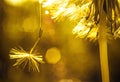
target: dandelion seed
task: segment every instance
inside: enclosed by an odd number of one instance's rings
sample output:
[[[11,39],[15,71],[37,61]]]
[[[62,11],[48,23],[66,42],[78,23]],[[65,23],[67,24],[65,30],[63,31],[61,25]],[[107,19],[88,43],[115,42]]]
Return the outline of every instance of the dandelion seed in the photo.
[[[19,66],[24,69],[28,66],[28,71],[35,71],[40,72],[39,68],[39,64],[42,63],[44,63],[43,60],[42,56],[37,56],[37,54],[30,54],[26,52],[26,51],[21,48],[12,48],[10,51],[10,59],[16,59],[16,63],[12,66]]]
[[[114,37],[115,39],[119,37],[120,39],[120,26],[114,33]]]

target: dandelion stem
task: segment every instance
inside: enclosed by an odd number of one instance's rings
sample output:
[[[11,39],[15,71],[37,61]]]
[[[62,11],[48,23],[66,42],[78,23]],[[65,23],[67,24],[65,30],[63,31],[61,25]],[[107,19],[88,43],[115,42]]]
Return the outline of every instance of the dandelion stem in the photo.
[[[39,20],[39,25],[40,29],[39,32],[39,36],[32,48],[31,48],[30,53],[31,55],[37,45],[39,41],[42,34],[42,29],[41,31],[42,23],[42,16],[41,18],[42,10],[42,6],[41,2],[39,6],[39,0],[38,1],[38,6],[39,16],[38,14],[39,18],[38,16]]]
[[[107,30],[104,29],[107,28],[104,21],[106,16],[105,12],[103,12],[100,14],[101,18],[99,25],[100,25],[99,30],[99,44],[100,58],[101,72],[102,78],[102,82],[110,82],[109,73],[109,65],[108,58],[107,45],[107,34],[106,36]]]
[[[38,38],[33,46],[30,51],[30,53],[31,55],[33,51],[38,43],[40,39],[41,38]]]

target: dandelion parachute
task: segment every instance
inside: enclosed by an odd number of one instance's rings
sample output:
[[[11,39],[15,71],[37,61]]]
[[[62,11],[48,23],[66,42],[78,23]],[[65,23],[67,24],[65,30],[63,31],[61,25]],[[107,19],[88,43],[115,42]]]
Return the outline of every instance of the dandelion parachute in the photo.
[[[32,54],[28,53],[24,50],[22,49],[24,48],[19,47],[21,48],[12,48],[10,51],[10,59],[15,59],[16,61],[16,63],[12,66],[18,66],[22,68],[23,69],[28,68],[28,71],[35,71],[40,72],[39,68],[39,64],[41,63],[45,63],[43,61],[43,57],[37,54],[40,54],[38,53],[37,52]]]

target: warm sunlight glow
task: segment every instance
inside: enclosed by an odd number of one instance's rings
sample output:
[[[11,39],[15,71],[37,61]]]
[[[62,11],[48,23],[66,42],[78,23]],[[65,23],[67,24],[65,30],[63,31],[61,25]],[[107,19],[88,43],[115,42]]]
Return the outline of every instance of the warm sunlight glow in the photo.
[[[57,1],[55,0],[47,0],[46,3],[45,2],[43,7],[49,6],[53,4],[53,3]]]
[[[120,3],[120,0],[117,1]]]
[[[39,0],[39,3],[42,3],[43,1],[44,0]],[[36,1],[37,1],[38,0],[36,0]]]
[[[45,14],[49,14],[49,11],[47,10],[45,10]]]
[[[54,47],[55,48],[51,48],[47,50],[45,57],[48,63],[52,64],[56,64],[61,58],[61,54],[59,49]]]
[[[24,32],[36,32],[38,29],[38,23],[36,19],[34,18],[36,17],[29,17],[25,18],[22,25]]]
[[[5,0],[6,3],[10,5],[17,6],[19,6],[26,2],[28,0]]]

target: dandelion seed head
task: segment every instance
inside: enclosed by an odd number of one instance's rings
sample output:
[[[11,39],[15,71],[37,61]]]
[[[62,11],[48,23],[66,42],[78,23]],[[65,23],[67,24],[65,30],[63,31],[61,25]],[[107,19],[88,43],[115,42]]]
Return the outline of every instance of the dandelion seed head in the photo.
[[[81,19],[79,23],[73,28],[72,33],[76,35],[76,37],[82,38],[86,38],[90,40],[96,40],[98,32],[98,28],[93,21],[91,21],[87,20],[87,22],[84,18],[82,19]]]

